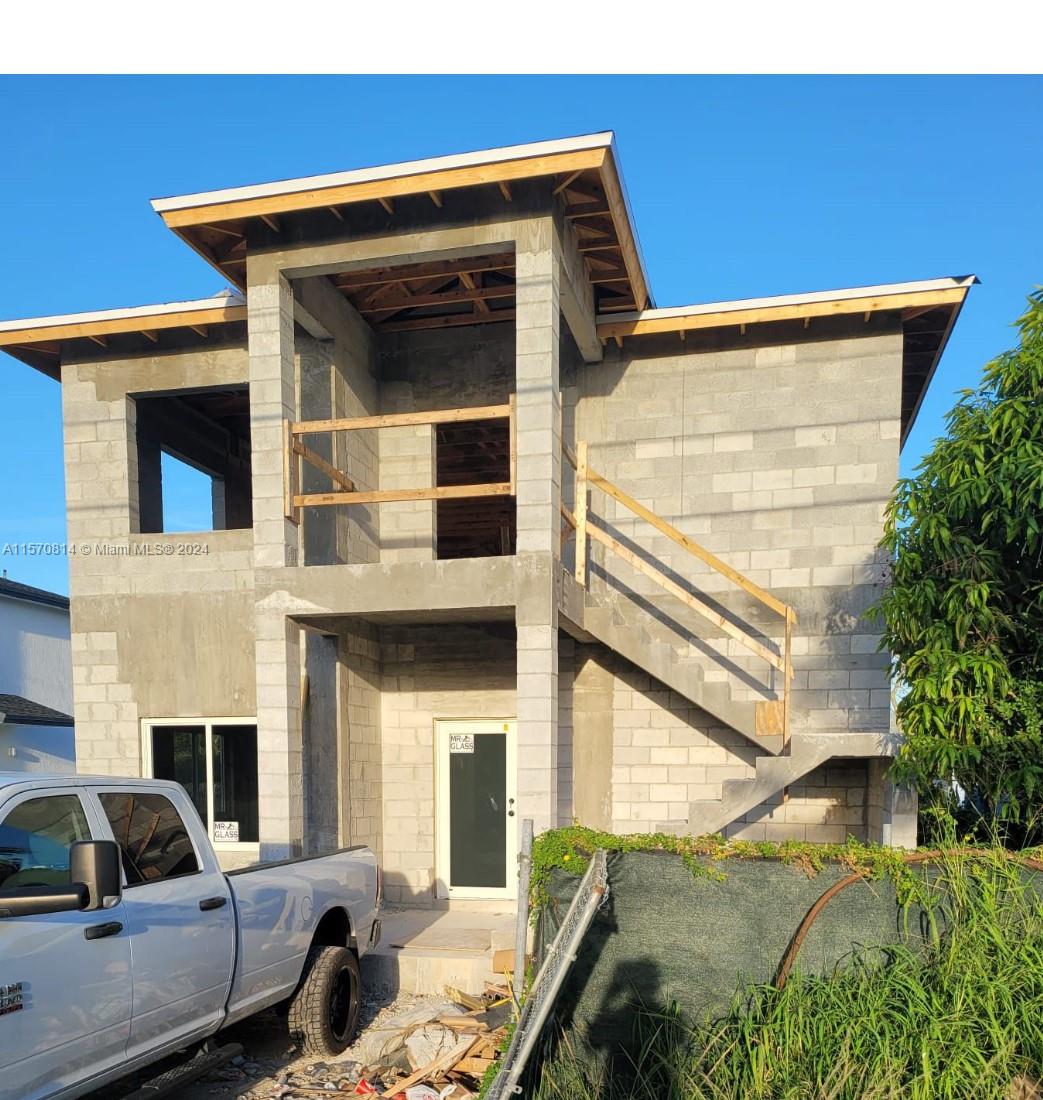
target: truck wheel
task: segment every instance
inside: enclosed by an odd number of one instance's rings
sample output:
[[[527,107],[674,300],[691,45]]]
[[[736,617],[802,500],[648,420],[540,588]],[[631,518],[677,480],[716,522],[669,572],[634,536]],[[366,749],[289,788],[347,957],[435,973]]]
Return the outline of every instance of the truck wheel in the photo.
[[[290,1036],[301,1044],[303,1053],[330,1055],[340,1054],[350,1044],[357,1030],[360,1011],[360,972],[357,958],[350,949],[328,946],[312,947],[306,960],[303,981],[289,1003],[288,1022]]]

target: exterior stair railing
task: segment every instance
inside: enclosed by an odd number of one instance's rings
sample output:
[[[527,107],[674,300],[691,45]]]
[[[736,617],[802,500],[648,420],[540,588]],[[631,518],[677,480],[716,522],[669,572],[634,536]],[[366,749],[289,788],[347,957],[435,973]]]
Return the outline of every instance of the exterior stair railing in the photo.
[[[758,703],[758,731],[764,735],[782,734],[784,750],[790,740],[790,702],[793,673],[792,653],[793,629],[798,619],[794,608],[774,596],[639,502],[590,466],[587,442],[580,441],[574,450],[563,444],[563,453],[575,472],[574,513],[562,503],[563,539],[575,531],[576,545],[574,576],[581,588],[588,588],[590,542],[597,542],[637,571],[713,624],[781,674],[781,686],[777,700]],[[590,497],[592,489],[600,491],[782,618],[784,625],[784,638],[780,653],[767,646],[748,629],[719,613],[704,599],[681,586],[663,569],[634,552],[590,519]]]

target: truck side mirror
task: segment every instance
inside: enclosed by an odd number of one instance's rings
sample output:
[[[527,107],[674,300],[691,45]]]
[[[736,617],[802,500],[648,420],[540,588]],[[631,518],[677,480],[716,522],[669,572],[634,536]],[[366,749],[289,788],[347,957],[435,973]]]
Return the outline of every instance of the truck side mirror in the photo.
[[[114,841],[104,840],[75,841],[70,848],[70,879],[73,884],[82,885],[87,889],[88,901],[82,908],[87,912],[112,907],[120,900],[122,893],[121,864],[119,847]]]

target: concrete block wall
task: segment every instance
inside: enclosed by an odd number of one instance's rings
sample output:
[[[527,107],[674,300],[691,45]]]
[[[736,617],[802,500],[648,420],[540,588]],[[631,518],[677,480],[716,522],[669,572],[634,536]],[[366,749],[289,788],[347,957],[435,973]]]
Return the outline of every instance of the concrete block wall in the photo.
[[[381,627],[382,680],[381,701],[383,811],[383,850],[385,893],[391,902],[429,902],[435,898],[435,719],[489,717],[512,718],[516,713],[515,643],[508,625],[494,626]]]
[[[372,625],[359,622],[340,630],[340,660],[338,693],[340,744],[340,762],[337,778],[341,799],[341,844],[367,844],[383,859],[383,741],[381,721],[381,650],[378,631]]]
[[[789,787],[786,797],[781,790],[770,800],[748,813],[724,830],[726,836],[755,842],[794,840],[818,843],[843,843],[850,837],[860,840],[881,839],[879,824],[869,822],[868,799],[879,796],[870,781],[870,761],[837,759],[816,769]]]
[[[152,534],[136,533],[137,488],[134,401],[129,395],[189,387],[243,384],[248,380],[246,348],[229,347],[119,359],[104,358],[64,363],[62,391],[68,525],[74,694],[78,767],[85,772],[137,775],[142,770],[141,719],[167,717],[249,717],[255,713],[253,602],[253,541],[251,530]]]
[[[566,404],[573,404],[576,437],[588,439],[592,466],[754,581],[797,608],[793,729],[813,732],[890,729],[887,657],[875,652],[879,634],[862,616],[881,591],[885,562],[876,545],[882,532],[882,512],[897,476],[902,340],[898,326],[874,316],[869,322],[816,321],[799,342],[791,331],[776,344],[745,346],[740,336],[690,334],[685,343],[627,341],[623,350],[607,348],[604,363],[567,371]],[[597,491],[591,506],[615,531],[778,642],[782,640],[781,621]],[[737,642],[712,637],[702,621],[625,564],[594,547],[592,557],[614,580],[646,598],[682,630],[708,639],[722,657],[716,670],[708,660],[708,678],[727,679],[738,697],[769,698],[773,684],[767,667]]]
[[[569,703],[575,732],[570,772],[575,792],[572,815],[582,824],[621,833],[669,831],[686,832],[690,802],[720,799],[724,780],[753,778],[758,750],[750,741],[602,646],[576,644],[568,681],[572,686]],[[725,829],[725,834],[751,840],[803,840],[841,843],[848,837],[880,839],[880,815],[873,819],[868,806],[881,798],[882,762],[870,762],[840,759],[824,765],[791,786],[785,802],[781,792]],[[567,682],[563,659],[562,683]]]

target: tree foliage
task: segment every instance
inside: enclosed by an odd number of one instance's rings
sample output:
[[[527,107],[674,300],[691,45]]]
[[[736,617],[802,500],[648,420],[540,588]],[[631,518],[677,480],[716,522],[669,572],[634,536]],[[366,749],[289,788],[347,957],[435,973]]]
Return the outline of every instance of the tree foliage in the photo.
[[[900,481],[887,511],[883,545],[892,555],[891,583],[876,608],[903,692],[897,711],[906,740],[896,765],[899,776],[919,783],[922,790],[955,781],[987,818],[1023,823],[1043,806],[1043,402],[1043,288],[1030,296],[1027,312],[1019,319],[1020,343],[987,365],[979,389],[963,391],[946,420],[946,430],[910,478]]]

